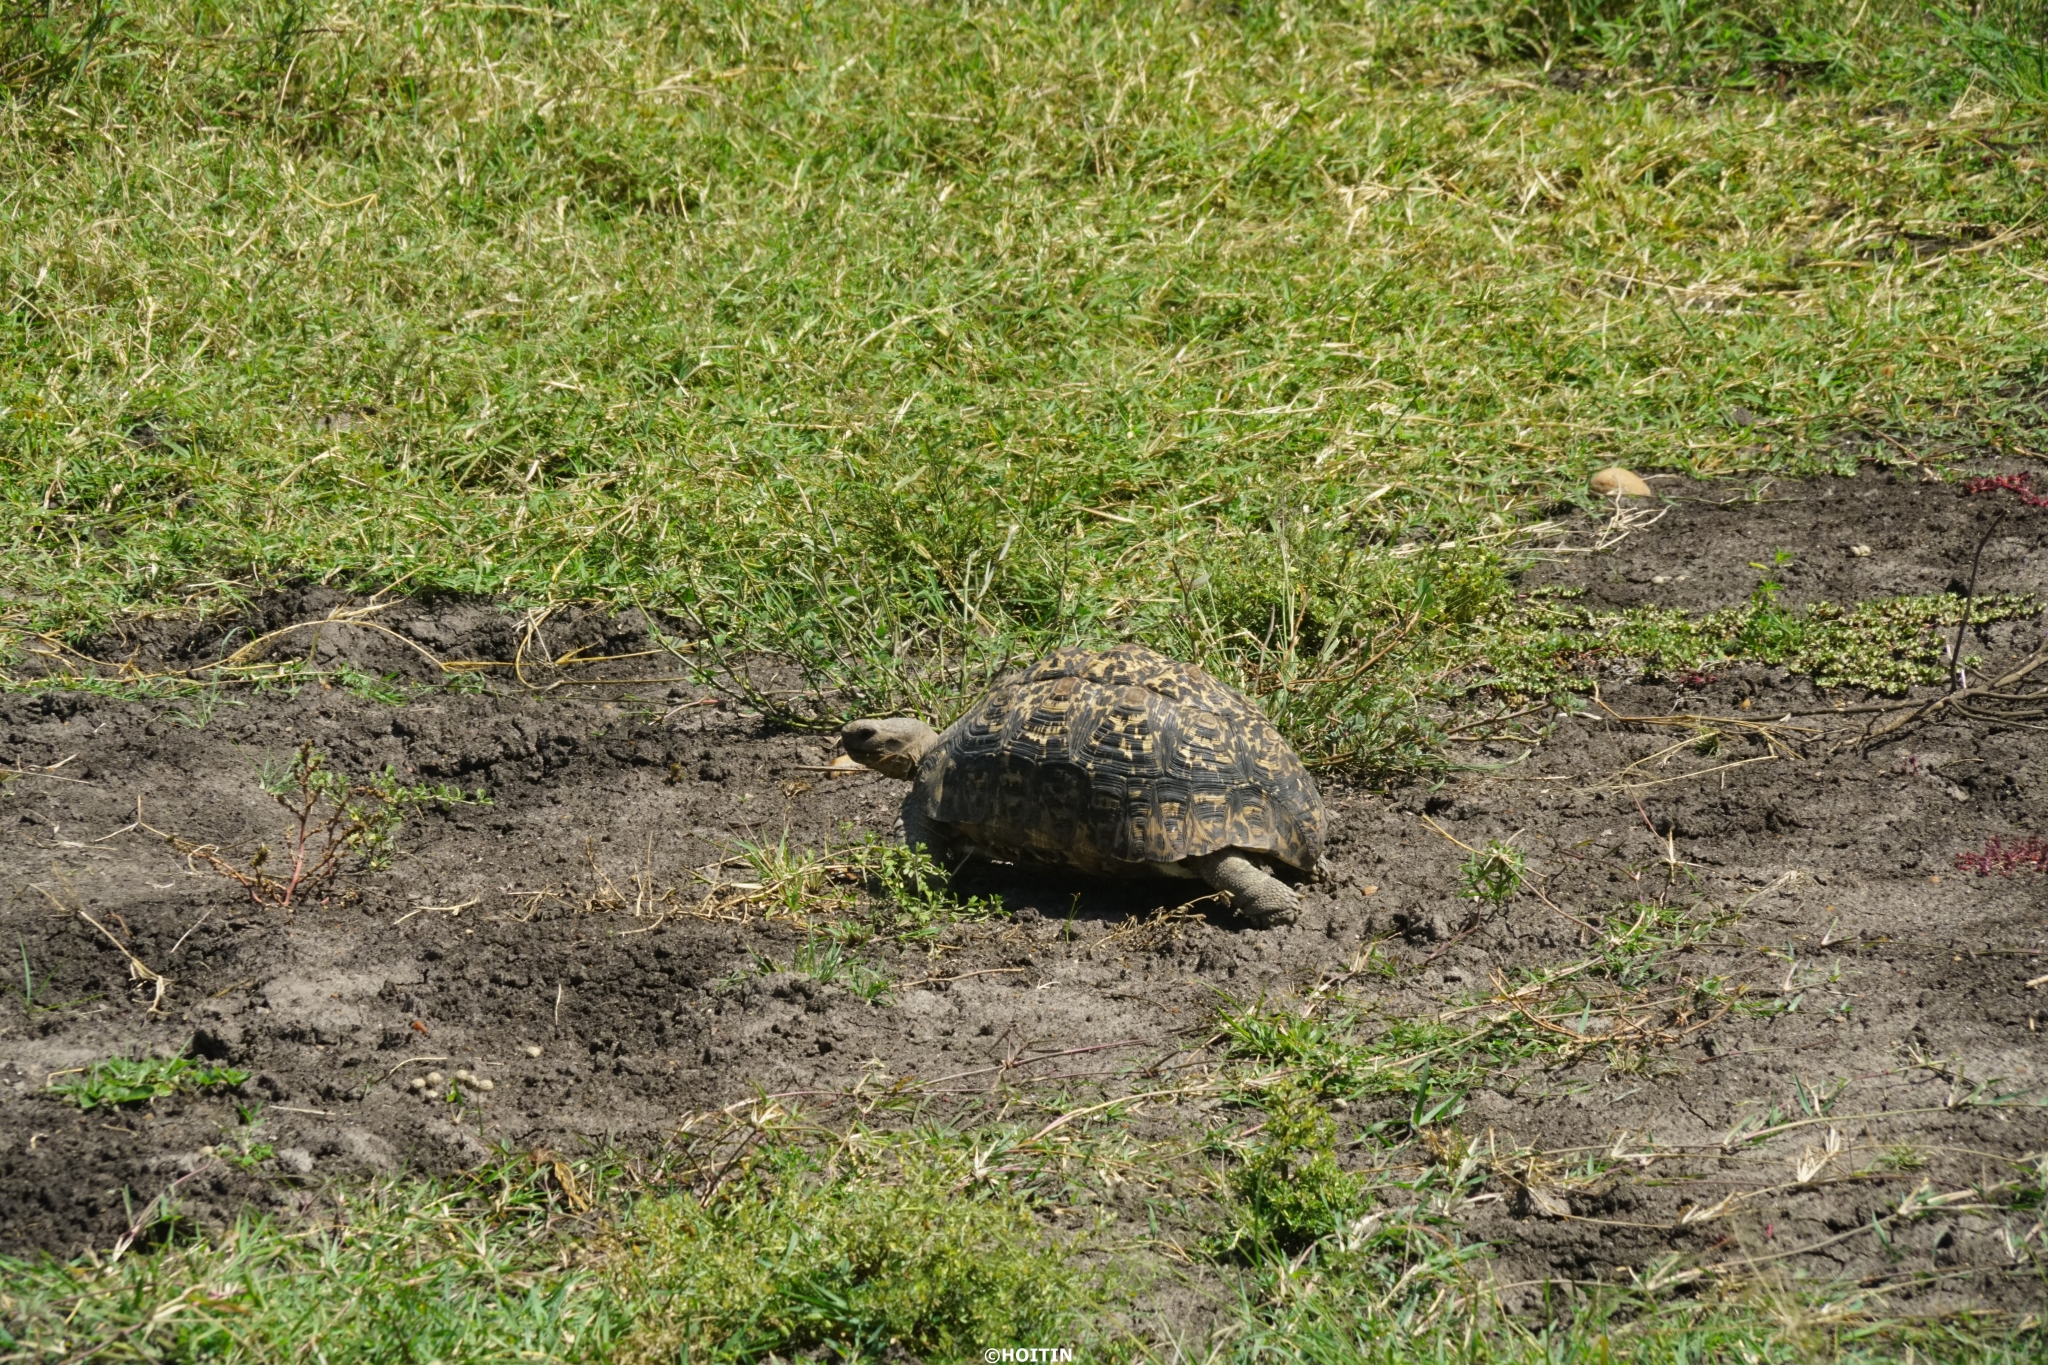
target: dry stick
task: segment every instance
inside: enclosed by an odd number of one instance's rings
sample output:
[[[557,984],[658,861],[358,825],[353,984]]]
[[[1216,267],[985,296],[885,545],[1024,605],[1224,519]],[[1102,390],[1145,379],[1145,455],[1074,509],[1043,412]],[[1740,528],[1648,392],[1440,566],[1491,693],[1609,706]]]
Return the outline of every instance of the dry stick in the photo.
[[[1783,1132],[1820,1123],[1845,1124],[1914,1115],[1949,1112],[1954,1108],[1973,1107],[1965,1105],[1950,1106],[1945,1105],[1851,1115],[1825,1115],[1787,1122],[1754,1131],[1742,1132],[1733,1129],[1717,1144],[1675,1144],[1675,1146],[1710,1150],[1733,1151],[1737,1145],[1760,1141]]]
[[[168,956],[173,958],[187,939],[200,927],[205,923],[212,913],[210,906],[193,925],[179,938]]]
[[[1904,728],[1946,706],[1952,706],[1967,699],[1988,695],[2023,679],[2048,661],[2048,645],[2026,659],[2021,665],[1986,686],[1969,687],[1922,702],[1907,701],[1883,706],[1845,709],[1837,714],[1849,714],[1861,711],[1896,711],[1912,709],[1894,722],[1874,730],[1867,727],[1856,743],[1866,745]],[[2041,699],[2048,702],[2048,693]]]
[[[1177,1088],[1121,1097],[1065,1113],[1018,1146],[1027,1146],[1044,1138],[1057,1129],[1074,1120],[1102,1110],[1126,1103],[1139,1103],[1151,1099],[1185,1095],[1191,1092],[1187,1087]]]
[[[46,771],[17,766],[13,768],[0,768],[0,775],[23,777],[36,777],[82,785],[98,785],[88,781]]]
[[[113,1265],[126,1253],[148,1225],[152,1210],[167,1205],[167,1201],[179,1186],[212,1168],[215,1163],[210,1160],[198,1165],[175,1180],[158,1195],[147,1203],[135,1222],[117,1240],[108,1257],[108,1266]]]
[[[1006,1060],[998,1065],[943,1076],[920,1084],[927,1085],[936,1085],[965,1078],[1029,1066],[1058,1058],[1118,1048],[1144,1045],[1145,1039],[1129,1039],[1112,1043],[1079,1048],[1046,1054],[1023,1061]]]
[[[421,1056],[406,1059],[390,1069],[384,1076],[380,1078],[378,1084],[388,1080],[400,1070],[407,1066],[424,1062],[437,1062],[451,1060],[446,1056]]]
[[[1630,783],[1617,783],[1614,789],[1618,792],[1626,792],[1693,779],[1757,763],[1784,760],[1787,755],[1769,754],[1722,764],[1669,777]]]
[[[212,669],[241,667],[251,661],[254,655],[273,641],[305,629],[321,630],[328,626],[353,626],[381,633],[408,647],[434,665],[439,672],[449,671],[439,658],[418,644],[386,626],[358,618],[372,611],[382,611],[395,603],[387,603],[371,608],[361,609],[359,615],[339,612],[323,618],[295,623],[258,637],[216,663],[197,665],[169,676],[187,676]]]
[[[1683,713],[1664,716],[1642,716],[1624,715],[1613,710],[1596,694],[1595,703],[1617,722],[1655,726],[1682,726],[1696,729],[1714,726],[1725,726],[1755,732],[1776,750],[1781,744],[1774,732],[1780,729],[1818,736],[1822,732],[1815,727],[1786,726],[1784,720],[1797,713],[1791,713],[1777,721],[1765,721],[1746,718]]]
[[[1949,691],[1951,695],[1962,686],[1961,650],[1968,623],[1968,616],[1977,583],[1982,555],[1990,539],[2006,516],[2006,509],[2001,506],[1982,535],[1973,557],[1972,572],[1961,607],[1956,636],[1951,649]]]
[[[523,666],[526,649],[545,621],[556,609],[556,604],[550,603],[536,615],[530,612],[527,626],[516,649],[513,664],[515,677],[521,685],[532,691],[551,690],[556,684],[550,684],[548,688],[537,688],[526,679]]]
[[[149,982],[155,988],[155,995],[147,1012],[156,1014],[170,986],[170,980],[149,968],[99,922],[81,908],[74,912],[102,934],[128,961],[132,980]],[[39,885],[36,889],[61,911],[67,914],[74,913]]]
[[[1469,853],[1478,853],[1474,849],[1446,831],[1426,814],[1419,814],[1419,818],[1435,832],[1453,844]]]

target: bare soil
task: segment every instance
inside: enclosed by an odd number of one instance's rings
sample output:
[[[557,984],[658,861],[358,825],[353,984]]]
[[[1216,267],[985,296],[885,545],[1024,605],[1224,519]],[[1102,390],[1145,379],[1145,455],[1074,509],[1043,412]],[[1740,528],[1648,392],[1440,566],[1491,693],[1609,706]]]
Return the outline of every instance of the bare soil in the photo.
[[[1454,1216],[1492,1244],[1511,1302],[1534,1303],[1540,1281],[1642,1278],[1672,1253],[1728,1273],[1861,1279],[1915,1305],[2036,1305],[2044,1285],[1991,1213],[1962,1210],[1869,1231],[1925,1181],[1941,1194],[2010,1175],[2005,1159],[2048,1150],[2048,990],[2048,878],[1966,875],[1954,860],[1990,838],[2043,833],[2048,732],[1934,722],[1867,749],[1802,732],[1847,722],[1795,714],[1841,702],[1778,670],[1744,667],[1692,686],[1616,674],[1582,715],[1555,717],[1543,742],[1464,745],[1472,770],[1384,793],[1329,780],[1330,868],[1294,926],[1252,930],[1207,903],[1179,923],[1143,924],[1186,894],[1178,888],[991,879],[1008,916],[872,955],[898,988],[877,1003],[785,970],[804,934],[789,922],[731,910],[738,841],[833,847],[889,827],[900,788],[874,775],[829,776],[830,737],[787,731],[685,682],[522,689],[503,668],[487,693],[432,692],[395,706],[322,685],[165,702],[61,691],[0,696],[1,936],[50,1011],[0,1002],[0,1246],[67,1254],[110,1242],[171,1182],[198,1221],[307,1201],[325,1180],[469,1166],[492,1148],[652,1146],[689,1115],[765,1092],[823,1100],[861,1081],[956,1077],[935,1090],[1158,1089],[1199,1074],[1219,998],[1287,997],[1344,974],[1373,941],[1399,972],[1352,977],[1370,1020],[1434,1019],[1495,995],[1497,973],[1569,966],[1660,900],[1715,927],[1646,980],[1613,984],[1609,1013],[1558,1023],[1582,1042],[1471,1096],[1456,1128],[1503,1172]],[[1664,486],[1673,509],[1605,554],[1555,556],[1525,581],[1586,586],[1599,601],[1720,606],[1743,601],[1772,550],[1788,549],[1791,600],[1938,591],[1967,572],[1982,510],[1952,488],[1875,475],[1805,484]],[[347,875],[324,899],[276,912],[133,823],[230,850],[276,840],[280,817],[256,778],[309,738],[347,768],[488,787],[495,804],[426,814],[408,824],[390,870]],[[255,1073],[240,1093],[170,1098],[141,1109],[78,1111],[43,1092],[47,1077],[106,1056],[190,1049]],[[482,602],[417,600],[372,618],[437,656],[510,661],[526,637],[519,614]],[[223,628],[157,623],[100,653],[191,662],[346,602],[315,590],[272,600],[224,643]],[[1539,879],[1495,916],[1459,898],[1460,847],[1517,834]],[[639,618],[558,612],[529,656],[629,654],[648,646]],[[2043,521],[2014,518],[1985,556],[1979,591],[2044,591]],[[389,634],[325,628],[311,657],[426,680],[422,655]],[[205,1157],[254,1099],[278,1156],[248,1171]],[[1700,754],[1683,728],[1623,720],[1690,713],[1780,723]],[[410,1077],[463,1066],[494,1081],[458,1106],[408,1088]],[[1214,1097],[1143,1110],[1146,1134],[1223,1120]],[[2039,619],[1998,626],[1972,648],[2007,659],[2041,644]],[[128,953],[170,981],[159,1009],[133,988]],[[1794,1123],[1821,1120],[1723,1146],[1736,1124]],[[1351,1131],[1393,1112],[1364,1102],[1342,1115]]]

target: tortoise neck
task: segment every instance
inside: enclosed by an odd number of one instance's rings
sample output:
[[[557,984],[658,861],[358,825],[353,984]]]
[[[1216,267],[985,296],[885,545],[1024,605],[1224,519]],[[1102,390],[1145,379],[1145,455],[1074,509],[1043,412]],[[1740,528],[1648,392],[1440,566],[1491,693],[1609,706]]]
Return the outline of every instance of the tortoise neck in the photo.
[[[929,726],[921,726],[907,737],[895,761],[901,765],[902,771],[891,775],[907,780],[913,779],[923,758],[937,746],[940,736],[938,731]]]

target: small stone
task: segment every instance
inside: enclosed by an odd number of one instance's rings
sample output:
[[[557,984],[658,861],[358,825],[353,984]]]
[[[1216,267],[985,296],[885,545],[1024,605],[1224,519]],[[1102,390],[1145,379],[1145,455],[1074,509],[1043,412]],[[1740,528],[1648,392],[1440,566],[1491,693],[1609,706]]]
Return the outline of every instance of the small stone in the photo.
[[[446,1079],[443,1074],[437,1071],[430,1071],[424,1078],[427,1083],[433,1085],[438,1085],[444,1082]]]
[[[1871,547],[1867,545],[1859,545],[1850,546],[1850,553],[1855,557],[1868,557],[1872,552]]]
[[[1603,496],[1617,495],[1631,497],[1647,497],[1653,495],[1649,485],[1633,472],[1618,466],[1611,466],[1597,471],[1590,479],[1589,486],[1595,494]]]
[[[524,1054],[530,1058],[540,1058],[543,1054],[544,1049],[540,1046],[534,1045],[529,1045],[522,1049]]]

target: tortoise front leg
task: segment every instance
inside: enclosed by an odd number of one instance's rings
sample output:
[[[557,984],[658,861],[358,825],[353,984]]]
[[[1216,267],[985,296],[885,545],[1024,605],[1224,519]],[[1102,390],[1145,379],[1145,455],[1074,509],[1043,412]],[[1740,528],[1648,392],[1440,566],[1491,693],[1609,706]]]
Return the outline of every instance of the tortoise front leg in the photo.
[[[1198,873],[1212,888],[1229,893],[1233,908],[1242,916],[1261,928],[1291,922],[1300,909],[1299,896],[1292,888],[1241,855],[1226,851],[1185,860],[1185,865]]]
[[[918,795],[914,792],[906,797],[900,809],[897,830],[903,844],[909,848],[924,847],[933,860],[943,865],[948,864],[953,852],[950,842],[941,831],[941,827],[927,818]]]

